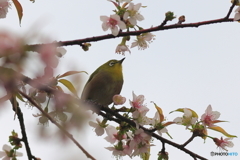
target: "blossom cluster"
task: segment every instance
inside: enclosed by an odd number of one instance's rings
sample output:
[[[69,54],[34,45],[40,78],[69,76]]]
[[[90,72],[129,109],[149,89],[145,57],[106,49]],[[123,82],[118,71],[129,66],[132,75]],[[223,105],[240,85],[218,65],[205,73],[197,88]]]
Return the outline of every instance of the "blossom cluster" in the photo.
[[[110,0],[108,0],[114,4],[117,10],[113,11],[116,13],[109,16],[100,16],[100,20],[102,21],[102,28],[105,32],[106,30],[110,29],[112,33],[112,35],[117,36],[121,30],[123,30],[127,29],[129,31],[132,27],[136,30],[142,30],[143,28],[138,26],[138,21],[140,21],[144,20],[144,16],[140,13],[140,8],[143,7],[141,3],[134,4],[131,0],[120,0],[122,1],[117,0],[116,2]],[[138,46],[138,49],[143,50],[147,48],[148,48],[149,43],[150,43],[155,39],[155,35],[154,35],[150,33],[145,33],[138,35],[136,40],[132,43],[131,48]],[[130,36],[124,37],[123,37],[122,41],[116,48],[116,53],[123,54],[123,56],[127,50],[130,54],[131,52],[126,42],[130,40]]]
[[[178,117],[173,120],[176,124],[183,125],[187,127],[185,128],[190,130],[198,136],[203,137],[201,138],[206,139],[207,137],[212,139],[219,148],[227,151],[226,147],[233,147],[233,143],[230,140],[236,136],[228,134],[224,129],[219,126],[216,125],[216,123],[222,122],[226,122],[218,119],[220,116],[220,112],[216,111],[212,111],[212,107],[210,104],[205,111],[205,113],[201,116],[200,120],[198,120],[198,116],[196,112],[188,108],[182,108],[175,111],[179,111],[184,113],[185,114],[181,117]],[[228,138],[223,139],[222,136],[220,139],[209,136],[207,132],[207,129],[209,129],[217,131],[228,137]]]
[[[133,100],[129,101],[131,108],[126,112],[131,112],[131,116],[135,123],[137,127],[131,127],[126,123],[120,124],[120,126],[116,128],[113,126],[107,124],[107,120],[105,118],[102,122],[97,118],[97,123],[90,121],[90,125],[95,128],[95,131],[98,136],[104,135],[105,131],[107,135],[106,140],[114,146],[106,147],[106,149],[110,150],[115,157],[130,156],[130,157],[146,155],[150,155],[150,147],[153,145],[151,141],[151,136],[144,131],[141,127],[145,125],[151,126],[157,130],[160,135],[167,132],[166,126],[174,123],[172,122],[165,123],[164,118],[162,112],[160,108],[156,106],[157,110],[158,110],[153,118],[146,117],[146,115],[149,110],[144,102],[144,95],[136,95],[133,91]],[[123,104],[125,101],[125,97],[122,97],[119,95],[113,97],[114,104],[117,105]]]
[[[106,147],[106,149],[110,150],[114,156],[118,158],[123,156],[127,156],[131,157],[135,156],[150,155],[150,147],[153,146],[151,139],[152,139],[149,133],[145,132],[143,127],[149,126],[148,131],[157,132],[161,137],[163,133],[165,133],[170,136],[166,127],[173,124],[183,125],[197,136],[199,136],[204,139],[208,137],[212,139],[218,147],[224,150],[227,150],[226,147],[233,147],[233,144],[231,140],[234,136],[229,134],[224,130],[220,127],[215,125],[214,123],[225,122],[217,119],[220,117],[220,113],[217,111],[212,111],[211,105],[208,106],[204,114],[202,114],[200,120],[196,112],[188,108],[181,108],[171,112],[176,112],[176,111],[184,113],[182,117],[177,117],[172,121],[166,121],[162,109],[154,103],[156,110],[155,116],[152,119],[147,116],[149,109],[145,103],[144,105],[144,95],[136,95],[133,91],[133,99],[129,100],[130,108],[123,107],[123,108],[118,110],[124,111],[132,114],[122,114],[127,118],[132,119],[135,123],[135,127],[131,126],[127,123],[121,123],[117,128],[107,123],[108,121],[107,119],[101,120],[97,118],[97,122],[89,121],[90,126],[94,127],[97,135],[102,136],[105,132],[107,135],[106,139],[113,146],[109,147]],[[212,137],[207,134],[207,129],[211,129],[220,132],[229,138],[224,139],[221,137],[220,139]],[[126,98],[119,95],[114,95],[113,100],[115,105],[120,105],[125,104]]]

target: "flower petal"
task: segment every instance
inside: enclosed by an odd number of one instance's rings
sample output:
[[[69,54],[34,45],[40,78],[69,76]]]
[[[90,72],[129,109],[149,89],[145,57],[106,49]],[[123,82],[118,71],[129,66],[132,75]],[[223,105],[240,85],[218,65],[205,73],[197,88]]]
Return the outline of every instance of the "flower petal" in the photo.
[[[122,21],[120,21],[119,20],[118,25],[120,28],[121,29],[123,30],[126,29],[126,24]]]
[[[115,26],[111,28],[112,34],[115,36],[117,36],[119,32],[118,27]]]
[[[109,18],[110,17],[104,16],[100,16],[100,20],[104,22],[106,22]]]

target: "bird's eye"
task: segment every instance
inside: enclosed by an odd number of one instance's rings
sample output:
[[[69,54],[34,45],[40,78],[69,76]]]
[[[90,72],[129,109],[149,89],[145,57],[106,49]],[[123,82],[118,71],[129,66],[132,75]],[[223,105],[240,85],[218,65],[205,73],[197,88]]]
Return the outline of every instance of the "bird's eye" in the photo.
[[[109,66],[113,66],[115,63],[116,62],[112,61],[109,63]]]

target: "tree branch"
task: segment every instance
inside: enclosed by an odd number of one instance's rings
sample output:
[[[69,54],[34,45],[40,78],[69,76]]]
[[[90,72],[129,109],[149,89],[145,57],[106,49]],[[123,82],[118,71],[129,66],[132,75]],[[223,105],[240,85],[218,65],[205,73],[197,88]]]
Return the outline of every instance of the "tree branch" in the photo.
[[[25,128],[24,120],[23,115],[19,106],[18,101],[17,103],[16,98],[12,97],[10,100],[12,104],[13,108],[13,109],[15,112],[19,120],[22,136],[22,139],[20,139],[24,142],[27,154],[29,160],[33,160],[31,159],[37,160],[37,158],[36,157],[32,155],[31,150],[29,145],[27,136]]]
[[[47,113],[30,97],[21,91],[19,90],[18,92],[25,98],[30,102],[37,108],[41,111],[44,116],[45,116],[54,124],[70,139],[71,139],[76,146],[78,146],[78,148],[80,148],[87,157],[93,160],[97,160],[85,150],[74,138],[68,131],[66,131],[64,127],[63,127],[59,124]]]
[[[50,44],[60,46],[80,45],[82,45],[82,43],[90,42],[94,42],[104,40],[121,37],[130,36],[139,35],[143,33],[153,32],[157,31],[161,31],[165,30],[183,28],[190,28],[197,27],[205,25],[213,24],[218,23],[229,22],[233,22],[233,20],[234,19],[225,17],[226,18],[222,18],[213,20],[199,22],[182,24],[177,24],[167,25],[165,26],[161,25],[154,27],[137,31],[123,32],[120,33],[116,36],[111,35],[113,34],[101,35],[103,36],[90,37],[82,39],[73,40],[67,41],[61,41],[52,43],[40,44],[26,45],[26,49],[29,51],[36,51],[37,49],[38,48],[43,45],[48,45]],[[230,10],[231,12],[231,9]]]

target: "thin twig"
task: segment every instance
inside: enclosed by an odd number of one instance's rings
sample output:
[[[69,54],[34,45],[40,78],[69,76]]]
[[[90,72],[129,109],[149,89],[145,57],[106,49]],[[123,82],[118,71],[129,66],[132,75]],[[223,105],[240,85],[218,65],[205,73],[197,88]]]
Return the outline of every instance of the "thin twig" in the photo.
[[[196,136],[195,132],[193,132],[192,136],[183,144],[181,145],[184,147],[192,141]]]
[[[237,2],[237,0],[234,0],[234,1],[231,6],[225,18],[226,19],[228,19],[230,15],[231,14],[233,9],[235,6]]]
[[[93,160],[95,160],[95,158],[86,151],[74,138],[68,131],[66,131],[64,127],[63,127],[59,124],[47,113],[30,97],[21,91],[19,90],[18,92],[25,98],[30,102],[37,108],[41,111],[43,115],[47,117],[50,121],[58,127],[68,138],[72,140],[74,144],[80,148],[87,157]]]
[[[12,97],[10,100],[12,104],[13,108],[13,109],[15,112],[19,120],[22,136],[22,139],[20,139],[24,142],[27,154],[29,160],[33,160],[31,159],[37,160],[37,158],[36,157],[32,155],[31,150],[29,145],[27,136],[25,128],[24,120],[23,115],[19,106],[18,101],[17,103],[16,98]]]

